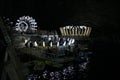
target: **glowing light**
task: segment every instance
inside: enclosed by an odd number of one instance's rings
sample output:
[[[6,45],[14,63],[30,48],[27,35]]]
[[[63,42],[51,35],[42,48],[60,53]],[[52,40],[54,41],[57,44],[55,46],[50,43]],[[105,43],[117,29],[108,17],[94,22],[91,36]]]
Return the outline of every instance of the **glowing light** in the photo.
[[[86,29],[86,26],[80,26],[81,29],[84,28]]]
[[[45,47],[45,41],[43,41],[43,47]]]
[[[64,47],[66,44],[66,40],[63,44]]]
[[[68,45],[71,45],[72,41],[72,39],[70,39]]]
[[[75,39],[72,39],[71,41],[72,45],[75,41]]]
[[[25,45],[28,41],[29,40],[25,40]]]
[[[52,47],[52,42],[50,42],[50,47]]]
[[[17,28],[14,30],[19,31],[19,29]]]
[[[87,36],[87,32],[89,27],[86,27],[84,34],[84,36]]]
[[[24,21],[22,21],[18,23],[18,26],[20,27],[17,27],[19,31],[22,31],[20,32],[25,31],[23,32],[27,31],[28,27],[28,24]]]
[[[59,42],[57,42],[57,48],[59,46]]]
[[[72,34],[74,37],[74,26],[72,29]]]
[[[64,35],[63,29],[61,28],[60,27],[61,34]]]
[[[88,35],[86,36],[89,36],[91,32],[92,28],[89,27]]]
[[[35,48],[36,47],[38,46],[38,45],[36,41],[34,43]]]
[[[79,30],[77,29],[79,28],[75,27],[75,35],[78,35],[77,31]]]
[[[65,27],[68,29],[71,27],[67,26]]]
[[[69,29],[69,35],[73,34],[72,33],[71,30],[71,26]]]
[[[65,36],[66,34],[65,27],[63,27],[63,30]]]
[[[49,37],[48,39],[50,42],[51,38],[51,37]]]

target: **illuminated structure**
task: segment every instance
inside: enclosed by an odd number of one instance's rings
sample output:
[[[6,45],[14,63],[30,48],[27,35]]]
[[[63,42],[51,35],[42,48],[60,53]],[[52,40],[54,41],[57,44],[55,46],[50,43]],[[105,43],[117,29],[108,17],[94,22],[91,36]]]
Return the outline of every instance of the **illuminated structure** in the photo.
[[[17,22],[15,26],[15,30],[19,32],[25,32],[29,31],[27,32],[32,31],[33,32],[37,30],[36,27],[37,27],[37,23],[34,21],[36,20],[31,17],[27,16],[23,16],[21,17],[17,20]]]
[[[60,31],[62,36],[78,36],[89,37],[92,29],[91,27],[81,26],[66,26],[64,27],[60,27]]]
[[[71,26],[61,27],[60,30],[62,35],[58,36],[57,31],[52,31],[36,30],[35,28],[37,27],[35,22],[34,21],[36,20],[31,20],[32,18],[28,16],[26,17],[24,16],[18,20],[17,21],[15,29],[17,32],[21,32],[26,34],[22,34],[14,33],[12,36],[12,38],[13,42],[9,41],[11,40],[5,28],[6,27],[1,27],[2,30],[4,30],[3,32],[6,38],[5,38],[7,43],[10,44],[7,46],[9,46],[7,50],[6,55],[9,55],[11,60],[12,61],[10,65],[7,65],[8,68],[6,68],[7,70],[2,72],[8,72],[7,74],[9,75],[12,80],[27,80],[23,78],[25,77],[24,73],[29,75],[28,71],[24,71],[22,70],[23,66],[21,65],[19,69],[19,66],[15,66],[18,65],[23,64],[22,58],[20,56],[21,62],[17,62],[17,58],[19,59],[19,55],[24,57],[25,55],[30,55],[29,57],[27,56],[28,60],[26,58],[25,64],[25,68],[29,70],[30,71],[27,66],[30,65],[28,62],[35,64],[35,68],[34,66],[33,70],[38,70],[40,69],[43,70],[46,64],[52,67],[60,68],[64,66],[63,63],[66,62],[70,62],[75,60],[76,57],[77,59],[77,61],[88,61],[88,58],[86,54],[87,54],[85,50],[89,49],[87,48],[89,47],[85,45],[87,44],[81,44],[80,42],[82,42],[83,41],[73,37],[70,36],[78,36],[76,37],[82,36],[86,37],[90,35],[91,29],[90,27],[82,26],[74,26],[76,27]],[[86,69],[87,62],[83,62],[83,65],[79,65],[84,69]],[[27,34],[28,31],[37,31],[37,33],[29,34]],[[30,59],[32,57],[36,58],[37,63]],[[13,75],[16,74],[17,78],[16,76],[15,79],[13,79]],[[39,67],[39,64],[44,66],[43,67],[42,69],[40,65]],[[6,80],[3,75],[3,79],[1,80]],[[71,70],[69,66],[68,72],[69,71]],[[11,75],[11,70],[13,70],[12,73]],[[7,61],[7,58],[4,59]],[[78,55],[77,57],[74,55]],[[4,26],[3,23],[2,26]],[[26,62],[27,60],[27,64],[26,63]],[[43,64],[40,63],[42,62]],[[66,68],[65,71],[67,70]],[[30,22],[29,20],[30,18]],[[82,54],[82,58],[81,56]],[[17,55],[18,57],[16,57]],[[84,55],[84,59],[83,57]],[[22,53],[24,54],[21,54]],[[64,72],[63,73],[64,75]],[[19,79],[20,78],[22,79]]]

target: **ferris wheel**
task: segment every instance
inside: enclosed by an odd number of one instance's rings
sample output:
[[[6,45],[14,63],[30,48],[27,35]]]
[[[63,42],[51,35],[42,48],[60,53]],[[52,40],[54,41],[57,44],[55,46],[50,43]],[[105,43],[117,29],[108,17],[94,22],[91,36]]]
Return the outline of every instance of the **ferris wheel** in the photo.
[[[36,29],[37,27],[37,22],[34,21],[36,20],[29,16],[23,16],[21,17],[17,20],[17,21],[15,25],[15,30],[21,32],[34,31],[38,29]]]

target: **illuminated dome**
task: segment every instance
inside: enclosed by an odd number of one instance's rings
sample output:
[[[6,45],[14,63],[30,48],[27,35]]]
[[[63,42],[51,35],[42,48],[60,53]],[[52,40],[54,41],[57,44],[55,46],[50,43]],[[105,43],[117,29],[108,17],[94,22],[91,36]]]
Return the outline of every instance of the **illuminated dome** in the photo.
[[[60,31],[63,37],[64,36],[81,36],[88,37],[90,35],[92,27],[91,29],[91,27],[83,26],[66,26],[64,27],[60,27]]]

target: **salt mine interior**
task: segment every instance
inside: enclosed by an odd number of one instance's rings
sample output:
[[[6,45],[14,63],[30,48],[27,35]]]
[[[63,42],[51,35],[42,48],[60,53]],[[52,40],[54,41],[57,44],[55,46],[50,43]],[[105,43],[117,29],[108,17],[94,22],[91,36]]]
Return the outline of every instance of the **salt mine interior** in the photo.
[[[103,79],[114,78],[113,80],[117,79],[117,73],[114,77],[113,74],[119,70],[118,63],[119,65],[119,48],[120,43],[119,28],[119,6],[118,2],[112,1],[78,0],[51,0],[31,1],[20,1],[10,0],[12,1],[0,0],[0,8],[1,12],[0,19],[0,59],[0,80],[85,80],[96,79],[94,80]]]

